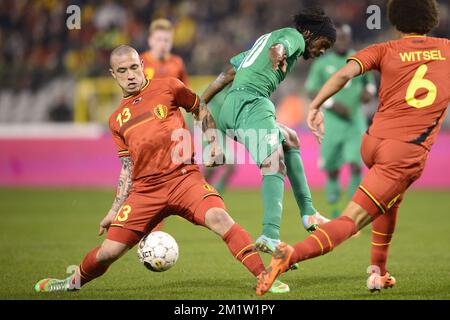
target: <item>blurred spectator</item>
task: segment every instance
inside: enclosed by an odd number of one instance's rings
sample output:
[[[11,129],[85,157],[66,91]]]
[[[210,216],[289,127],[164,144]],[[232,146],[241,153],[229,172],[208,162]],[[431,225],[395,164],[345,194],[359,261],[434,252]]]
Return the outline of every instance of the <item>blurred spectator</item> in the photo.
[[[166,19],[157,19],[152,21],[149,27],[149,35],[148,40],[149,50],[141,53],[141,57],[144,63],[144,72],[148,80],[149,79],[156,78],[173,77],[178,79],[188,86],[188,75],[186,71],[184,63],[181,57],[177,55],[171,54],[173,42],[173,34],[174,32],[172,24]]]

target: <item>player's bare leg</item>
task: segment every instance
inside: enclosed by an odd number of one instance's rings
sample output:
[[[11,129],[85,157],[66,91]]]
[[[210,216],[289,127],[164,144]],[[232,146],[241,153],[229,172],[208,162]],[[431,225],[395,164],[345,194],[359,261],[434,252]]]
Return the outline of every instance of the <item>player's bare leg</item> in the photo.
[[[342,216],[320,227],[305,240],[292,246],[282,243],[277,246],[269,266],[258,278],[256,293],[261,296],[266,292],[276,278],[289,269],[290,266],[294,263],[313,258],[327,253],[371,222],[372,218],[367,211],[355,202],[351,201],[346,208]]]
[[[101,246],[95,248],[87,254],[81,263],[78,272],[68,278],[62,279],[46,278],[39,281],[35,286],[35,292],[52,292],[75,291],[80,289],[84,285],[90,281],[104,274],[110,265],[128,251],[131,248],[127,245],[113,240],[105,239]]]
[[[264,271],[264,265],[257,251],[249,234],[238,224],[234,221],[226,211],[221,208],[211,208],[206,212],[205,219],[205,225],[221,237],[226,243],[233,256],[239,261],[256,277]],[[268,290],[273,293],[284,293],[289,292],[289,286],[280,281],[278,281],[273,283]]]
[[[321,215],[313,206],[311,193],[308,185],[302,160],[300,154],[300,142],[296,132],[288,127],[278,123],[278,125],[285,139],[283,145],[283,149],[287,174],[293,190],[296,201],[298,205],[303,225],[308,232],[312,232],[320,225],[330,221]]]

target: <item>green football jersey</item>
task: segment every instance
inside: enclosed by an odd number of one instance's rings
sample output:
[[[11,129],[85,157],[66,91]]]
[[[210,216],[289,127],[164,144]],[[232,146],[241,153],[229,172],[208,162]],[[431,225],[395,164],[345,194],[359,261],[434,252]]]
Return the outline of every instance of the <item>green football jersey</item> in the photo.
[[[256,41],[251,49],[241,53],[231,58],[230,63],[234,66],[236,73],[231,89],[243,87],[252,89],[263,96],[268,97],[274,92],[279,84],[284,80],[286,76],[292,69],[298,57],[304,53],[305,47],[305,42],[303,37],[295,28],[282,28],[263,35]],[[272,68],[272,63],[269,57],[269,48],[275,44],[282,44],[286,50],[287,71],[283,72],[279,69],[275,71]]]
[[[331,132],[338,133],[353,128],[359,132],[366,130],[366,125],[364,116],[361,107],[361,95],[367,84],[374,84],[374,79],[372,73],[365,73],[362,75],[354,78],[349,81],[346,86],[333,96],[332,99],[345,105],[350,111],[350,115],[351,121],[346,120],[339,116],[334,112],[324,108],[325,123],[328,128],[331,128]],[[316,94],[330,77],[347,63],[347,55],[341,56],[334,52],[330,52],[314,61],[310,69],[305,86],[306,90],[310,93]],[[354,53],[354,51],[349,51],[348,56]]]

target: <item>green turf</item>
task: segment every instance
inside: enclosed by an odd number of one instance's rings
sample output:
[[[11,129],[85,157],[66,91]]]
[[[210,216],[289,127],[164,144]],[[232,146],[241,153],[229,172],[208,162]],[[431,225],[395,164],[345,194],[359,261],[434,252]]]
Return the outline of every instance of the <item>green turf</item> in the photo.
[[[47,276],[64,277],[67,266],[79,263],[86,252],[102,241],[97,235],[98,223],[109,208],[113,195],[113,191],[83,190],[40,190],[0,189],[0,276],[0,299],[7,299],[450,299],[450,191],[412,191],[408,193],[400,211],[397,230],[391,249],[388,269],[396,276],[398,283],[394,289],[384,291],[380,294],[371,294],[365,289],[366,269],[369,264],[370,246],[370,230],[365,230],[359,238],[352,239],[326,256],[302,263],[300,270],[286,273],[281,278],[291,286],[291,293],[283,295],[267,295],[261,298],[255,296],[253,288],[255,282],[246,269],[233,259],[221,239],[210,232],[176,217],[169,218],[165,230],[177,239],[180,249],[180,257],[173,269],[163,273],[153,273],[147,270],[139,263],[134,249],[112,266],[105,276],[89,284],[78,293],[50,294],[37,294],[32,290],[36,281]],[[233,191],[225,194],[226,203],[233,217],[255,237],[259,235],[261,218],[261,195],[255,191]],[[308,236],[300,226],[293,195],[288,191],[285,196],[282,238],[291,244]],[[315,202],[318,208],[326,208],[323,192],[314,192]]]

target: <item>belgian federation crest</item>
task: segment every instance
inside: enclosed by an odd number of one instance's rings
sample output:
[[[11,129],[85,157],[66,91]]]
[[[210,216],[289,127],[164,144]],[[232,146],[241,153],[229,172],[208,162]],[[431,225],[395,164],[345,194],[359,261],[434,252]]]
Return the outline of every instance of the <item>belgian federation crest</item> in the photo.
[[[154,113],[157,118],[161,120],[165,119],[167,117],[168,113],[168,107],[164,105],[160,104],[158,104],[154,109]]]

